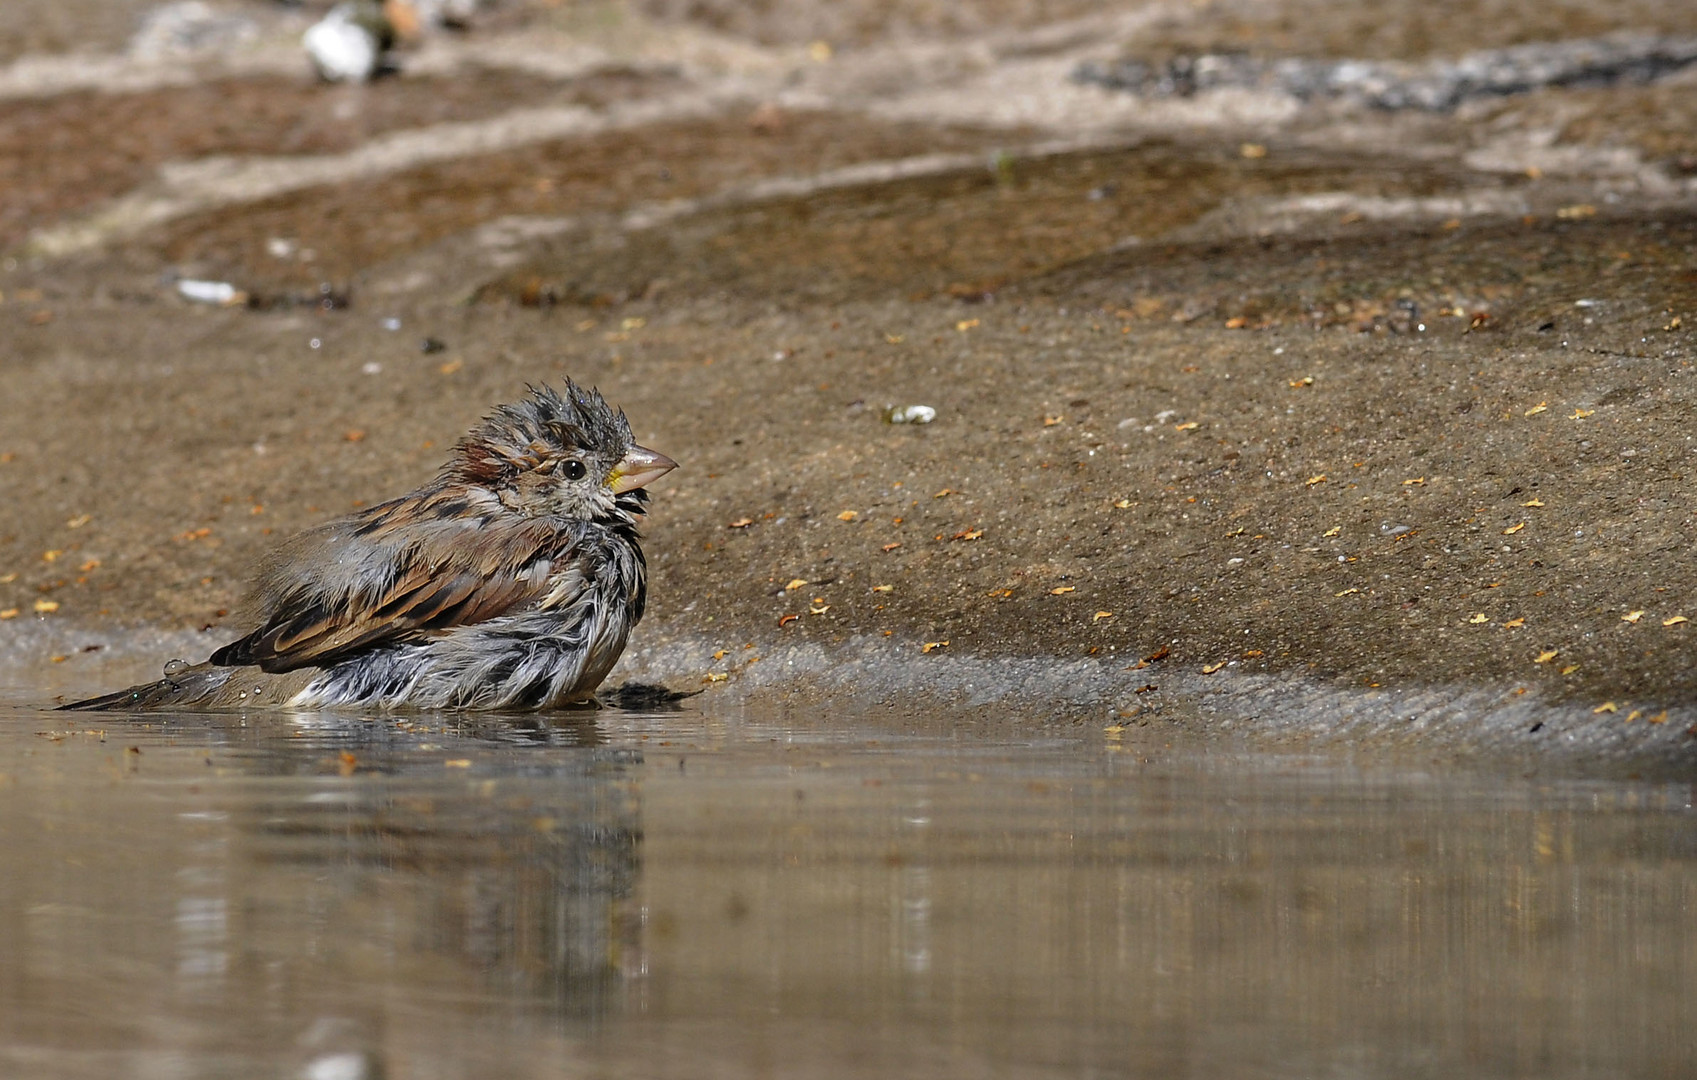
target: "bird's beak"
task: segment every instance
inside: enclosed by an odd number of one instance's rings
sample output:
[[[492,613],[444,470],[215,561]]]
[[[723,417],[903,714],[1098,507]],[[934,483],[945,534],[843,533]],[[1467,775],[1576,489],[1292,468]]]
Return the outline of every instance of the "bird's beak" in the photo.
[[[664,455],[640,446],[633,446],[615,467],[609,476],[608,483],[615,495],[643,487],[677,467],[677,463]]]

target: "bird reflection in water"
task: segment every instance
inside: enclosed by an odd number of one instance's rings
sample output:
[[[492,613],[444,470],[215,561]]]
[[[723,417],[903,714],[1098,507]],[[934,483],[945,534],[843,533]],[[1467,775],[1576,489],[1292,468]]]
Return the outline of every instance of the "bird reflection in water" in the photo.
[[[246,721],[205,717],[183,718],[217,743],[222,725],[241,722],[242,772],[255,782],[237,785],[224,814],[227,841],[208,848],[223,896],[204,897],[226,911],[225,934],[242,960],[309,980],[328,995],[314,1005],[356,1028],[382,1025],[374,1003],[333,998],[377,975],[461,1002],[551,1015],[564,1022],[591,1021],[621,1007],[629,981],[643,970],[640,913],[633,898],[640,868],[641,804],[633,774],[641,752],[605,746],[594,714],[436,715],[376,719],[301,713]],[[250,993],[267,979],[232,978],[234,964],[209,963],[203,927],[191,944],[196,954],[197,989],[212,996]],[[276,723],[276,737],[253,739],[255,723]]]

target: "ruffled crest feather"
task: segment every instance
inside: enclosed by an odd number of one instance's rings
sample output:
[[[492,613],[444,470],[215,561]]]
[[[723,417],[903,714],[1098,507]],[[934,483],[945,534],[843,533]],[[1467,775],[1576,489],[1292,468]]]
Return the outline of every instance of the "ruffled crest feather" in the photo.
[[[585,452],[610,463],[622,457],[635,442],[624,411],[611,408],[596,388],[584,389],[568,378],[563,393],[547,385],[529,385],[527,397],[497,407],[456,445],[454,456],[445,464],[443,472],[472,483],[495,485],[569,455]]]

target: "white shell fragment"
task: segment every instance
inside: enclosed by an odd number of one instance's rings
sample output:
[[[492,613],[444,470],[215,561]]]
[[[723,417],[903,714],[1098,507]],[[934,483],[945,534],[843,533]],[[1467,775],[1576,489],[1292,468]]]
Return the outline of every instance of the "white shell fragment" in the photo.
[[[937,411],[933,406],[920,404],[887,407],[883,413],[884,421],[891,424],[929,424],[935,420]]]
[[[177,291],[184,298],[195,302],[226,306],[246,302],[246,294],[228,282],[188,279],[181,279],[176,282]]]

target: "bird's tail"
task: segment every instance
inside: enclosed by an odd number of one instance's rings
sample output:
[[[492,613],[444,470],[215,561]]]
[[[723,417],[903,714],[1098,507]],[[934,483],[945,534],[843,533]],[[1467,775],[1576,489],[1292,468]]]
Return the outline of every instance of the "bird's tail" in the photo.
[[[162,684],[158,683],[140,685],[131,688],[73,702],[58,706],[56,711],[105,711],[120,710],[131,707],[144,708],[145,706],[137,704]]]
[[[59,706],[60,711],[141,711],[178,708],[185,709],[221,708],[237,702],[223,700],[231,695],[224,693],[233,676],[243,669],[206,664],[191,665],[179,660],[166,664],[163,678],[155,682],[140,684],[118,691]]]

